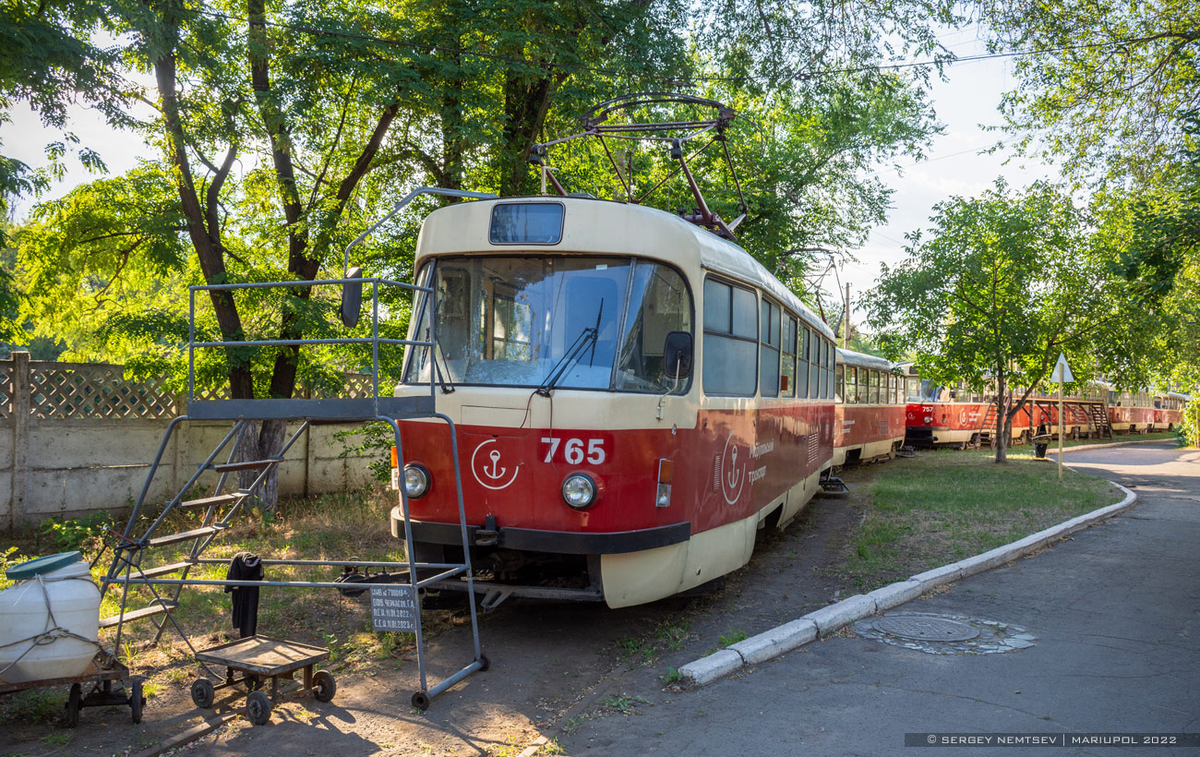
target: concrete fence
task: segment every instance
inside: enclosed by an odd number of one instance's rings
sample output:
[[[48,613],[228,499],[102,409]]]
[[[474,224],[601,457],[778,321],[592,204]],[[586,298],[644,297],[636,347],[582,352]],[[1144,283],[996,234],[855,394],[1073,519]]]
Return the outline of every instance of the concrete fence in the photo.
[[[0,528],[11,528],[59,516],[73,518],[98,511],[119,512],[130,507],[137,498],[170,420],[186,413],[186,399],[164,389],[165,379],[137,382],[124,380],[122,366],[32,361],[26,352],[13,352],[11,360],[0,360],[0,503]],[[280,495],[312,495],[360,487],[370,482],[369,457],[352,454],[343,456],[346,445],[334,436],[352,425],[313,425],[295,444],[279,467]],[[230,422],[183,422],[171,437],[147,498],[148,504],[165,502],[176,493],[232,427]],[[349,373],[346,378],[345,397],[370,393],[369,377]],[[216,474],[206,473],[198,485],[211,489],[217,482]]]

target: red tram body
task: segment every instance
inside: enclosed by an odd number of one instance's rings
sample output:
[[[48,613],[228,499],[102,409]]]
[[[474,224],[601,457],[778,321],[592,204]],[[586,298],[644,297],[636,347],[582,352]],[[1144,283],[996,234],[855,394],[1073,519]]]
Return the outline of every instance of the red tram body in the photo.
[[[903,393],[904,379],[895,373],[892,362],[875,356],[839,348],[837,352],[833,466],[837,468],[848,463],[892,459],[903,444],[906,432],[906,410]]]
[[[709,582],[747,563],[759,528],[786,525],[815,494],[821,473],[830,467],[834,440],[834,350],[831,331],[744,250],[673,215],[644,207],[582,198],[517,198],[452,205],[432,213],[423,224],[416,256],[417,281],[435,288],[433,300],[414,303],[410,340],[436,340],[437,349],[410,348],[397,397],[427,390],[432,369],[447,380],[437,405],[455,428],[476,590],[501,595],[604,601],[613,608],[653,601]],[[410,528],[420,560],[462,556],[449,425],[407,420],[400,462],[412,519],[406,522],[399,506],[392,511],[393,533],[401,539]]]
[[[906,410],[906,443],[917,447],[952,446],[966,447],[990,440],[995,432],[995,405],[992,397],[974,392],[961,384],[954,387],[931,386],[931,382],[920,380],[911,366],[906,366],[906,391],[908,402]],[[1138,392],[1119,392],[1104,381],[1090,383],[1085,391],[1074,391],[1063,398],[1063,432],[1076,438],[1106,432],[1144,433],[1171,430],[1181,423],[1183,406],[1190,399],[1188,395],[1176,392],[1156,393],[1145,390]],[[1039,433],[1056,434],[1059,426],[1059,407],[1056,393],[1036,390],[1013,419],[1011,443],[1019,443]]]

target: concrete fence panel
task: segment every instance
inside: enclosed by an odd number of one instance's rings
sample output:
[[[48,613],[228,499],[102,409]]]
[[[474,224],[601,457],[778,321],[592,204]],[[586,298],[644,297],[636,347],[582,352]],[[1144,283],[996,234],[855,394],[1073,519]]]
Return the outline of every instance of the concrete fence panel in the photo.
[[[14,352],[10,360],[0,360],[0,529],[35,523],[56,516],[72,518],[100,511],[119,513],[128,509],[138,497],[171,419],[186,414],[186,400],[166,391],[164,378],[141,382],[124,380],[122,366],[31,361],[27,352]],[[286,496],[303,496],[363,487],[371,482],[369,467],[373,457],[350,452],[336,434],[355,426],[314,425],[297,440],[279,467],[279,493]],[[147,498],[148,505],[165,502],[177,492],[232,427],[230,422],[185,422],[179,425],[166,447]],[[370,377],[350,373],[344,384],[345,396],[360,396],[371,391]],[[198,482],[197,492],[213,491],[219,475],[207,471]],[[225,463],[234,445],[233,441],[215,460]],[[300,426],[293,424],[288,429],[289,436]],[[302,388],[299,394],[313,396]]]

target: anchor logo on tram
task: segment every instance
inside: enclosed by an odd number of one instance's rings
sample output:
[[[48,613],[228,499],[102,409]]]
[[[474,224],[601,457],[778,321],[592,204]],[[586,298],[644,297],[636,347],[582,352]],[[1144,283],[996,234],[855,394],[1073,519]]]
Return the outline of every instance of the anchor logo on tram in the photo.
[[[739,500],[745,480],[745,463],[738,465],[738,448],[737,444],[731,444],[733,433],[729,433],[722,456],[721,473],[720,479],[723,498],[728,504],[733,505]]]
[[[474,477],[481,486],[491,490],[501,490],[506,488],[514,482],[519,474],[521,466],[519,464],[514,467],[511,476],[504,480],[510,468],[501,464],[503,455],[500,449],[496,447],[485,450],[487,446],[497,444],[497,439],[489,439],[479,444],[472,453],[471,460],[471,470]],[[481,451],[485,452],[484,456],[480,456]]]

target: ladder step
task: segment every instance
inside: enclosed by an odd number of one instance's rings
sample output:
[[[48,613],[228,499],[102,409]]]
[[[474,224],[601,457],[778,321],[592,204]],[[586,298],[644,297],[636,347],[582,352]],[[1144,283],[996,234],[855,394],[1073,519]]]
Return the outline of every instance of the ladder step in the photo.
[[[141,574],[131,569],[129,576],[130,583],[136,583],[141,577],[150,578],[165,575],[179,571],[197,564],[191,561],[184,561],[142,570]],[[114,583],[125,583],[125,576],[123,574],[114,579]]]
[[[181,508],[206,508],[212,506],[219,506],[236,502],[250,494],[248,491],[237,491],[239,492],[219,495],[193,500],[179,502],[177,506]]]
[[[148,546],[160,546],[175,543],[205,536],[219,532],[225,527],[213,525],[199,528],[187,531],[153,538],[148,541]]]
[[[218,472],[229,472],[262,468],[282,462],[282,458],[269,459],[219,464],[214,464],[209,466],[210,469]]]
[[[178,606],[178,602],[170,601],[163,601],[162,603],[132,611],[127,611],[120,615],[113,616],[100,619],[99,628],[106,628],[115,626],[123,620],[127,622],[164,613],[169,609],[173,609]]]

